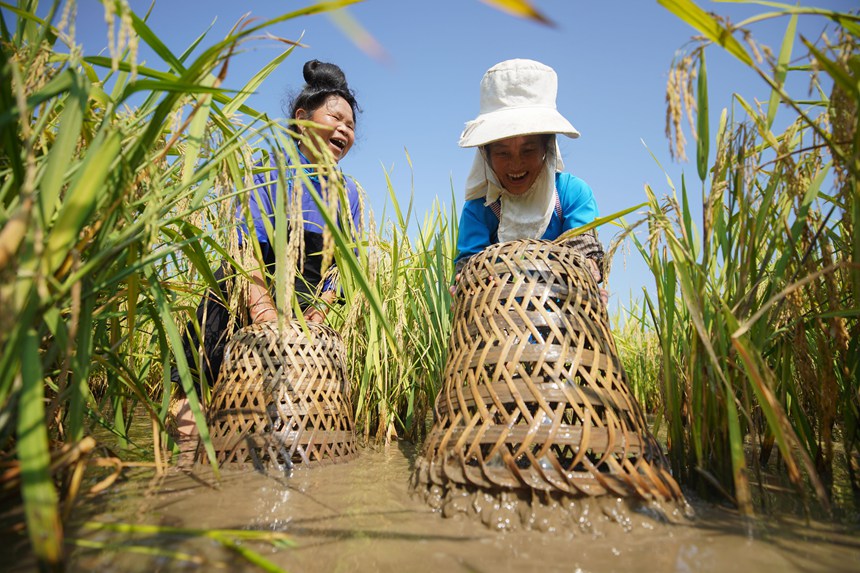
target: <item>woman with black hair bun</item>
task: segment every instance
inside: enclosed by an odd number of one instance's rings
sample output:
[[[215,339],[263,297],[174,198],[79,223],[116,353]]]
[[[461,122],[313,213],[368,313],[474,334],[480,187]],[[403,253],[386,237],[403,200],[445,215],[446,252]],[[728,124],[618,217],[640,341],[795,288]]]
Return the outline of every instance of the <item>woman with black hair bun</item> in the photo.
[[[271,290],[275,264],[274,241],[269,232],[275,228],[275,208],[279,157],[286,160],[286,181],[288,200],[303,182],[310,182],[319,196],[324,196],[323,187],[333,178],[338,178],[345,188],[348,206],[341,206],[340,222],[346,226],[346,218],[351,219],[353,229],[358,229],[360,221],[358,186],[338,170],[321,170],[320,166],[338,163],[349,153],[355,141],[356,115],[359,109],[354,92],[349,88],[344,72],[335,64],[311,60],[303,65],[304,86],[289,104],[288,117],[294,121],[293,153],[269,153],[268,169],[263,168],[265,160],[256,164],[248,204],[237,207],[237,218],[240,222],[239,243],[245,243],[252,227],[260,247],[265,267],[248,271],[251,277],[246,304],[247,310],[231,322],[231,311],[222,302],[228,300],[226,270],[223,265],[216,273],[222,296],[207,292],[197,309],[196,317],[203,340],[198,340],[196,325],[188,323],[183,348],[199,396],[203,383],[210,386],[215,383],[223,360],[225,346],[237,329],[248,323],[258,323],[277,320],[277,313]],[[301,273],[296,272],[295,292],[306,321],[323,322],[330,305],[337,299],[337,285],[328,280],[322,285],[320,297],[315,296],[321,281],[324,220],[308,189],[301,189],[301,197],[304,234]],[[179,400],[176,421],[182,461],[184,451],[196,449],[196,426],[184,393]],[[178,371],[174,366],[170,377],[181,391],[181,383]],[[297,178],[298,170],[303,170],[306,177]],[[198,363],[195,349],[203,352]],[[245,216],[249,211],[251,215],[250,226]],[[291,157],[298,157],[299,163],[293,163]],[[202,371],[198,371],[197,364],[202,364]]]
[[[289,116],[294,119],[311,121],[318,126],[308,128],[313,134],[312,138],[300,140],[299,149],[306,158],[319,160],[320,150],[312,148],[313,143],[320,141],[326,144],[334,159],[338,162],[347,154],[354,142],[355,117],[358,107],[354,94],[348,86],[345,75],[337,65],[313,60],[304,63],[303,74],[306,83],[303,89],[293,101],[290,107]],[[297,130],[302,131],[306,128],[299,125]]]
[[[338,164],[348,153],[355,142],[355,116],[359,110],[354,92],[349,88],[343,71],[335,64],[312,60],[305,63],[302,73],[306,83],[289,107],[289,117],[300,122],[295,125],[299,158],[304,166],[327,164],[326,153]],[[303,273],[296,277],[295,289],[306,319],[315,322],[323,322],[328,306],[336,299],[334,285],[323,285],[322,302],[314,305],[313,294],[322,277],[321,273],[324,221],[310,193],[306,190],[302,194],[302,207],[305,231]],[[258,192],[251,193],[250,208],[258,240],[261,246],[267,266],[273,270],[274,255],[263,218],[267,216],[274,229],[274,202],[277,174],[275,158],[271,156],[269,173],[259,173],[254,176],[254,186],[261,186]],[[261,273],[251,286],[248,300],[250,317],[253,322],[265,322],[277,319],[274,303]],[[357,187],[354,181],[343,177],[353,223],[357,228],[359,221],[359,204]],[[302,167],[308,172],[318,194],[322,194],[322,185],[311,167]],[[288,195],[292,196],[293,178],[289,177]]]

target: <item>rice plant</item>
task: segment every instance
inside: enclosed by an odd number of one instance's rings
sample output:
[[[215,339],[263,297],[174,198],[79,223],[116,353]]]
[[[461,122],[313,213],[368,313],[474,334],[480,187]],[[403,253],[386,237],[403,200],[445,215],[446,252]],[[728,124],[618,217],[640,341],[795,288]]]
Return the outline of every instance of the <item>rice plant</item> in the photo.
[[[858,374],[860,327],[857,322],[860,266],[857,234],[860,150],[857,37],[858,15],[780,5],[775,10],[731,27],[688,1],[659,1],[704,36],[694,48],[676,61],[669,80],[667,126],[676,154],[683,154],[682,119],[685,106],[696,140],[697,185],[682,177],[679,186],[672,182],[664,198],[648,187],[647,239],[634,241],[656,280],[655,298],[645,294],[651,327],[658,337],[663,411],[670,457],[676,477],[704,493],[717,491],[733,500],[746,515],[753,512],[751,481],[761,482],[760,473],[775,448],[788,476],[802,493],[809,485],[823,506],[829,505],[826,485],[833,469],[833,442],[841,436],[849,469],[858,458]],[[735,94],[731,107],[723,109],[711,161],[705,52],[716,44],[756,71],[771,94],[767,107],[757,107]],[[770,17],[789,21],[778,56],[756,45],[747,27]],[[798,17],[824,17],[835,23],[835,32],[816,43],[803,37],[804,53],[797,57],[794,44]],[[812,84],[813,98],[793,96],[785,92],[789,73],[805,76]],[[776,111],[780,104],[794,115],[781,133],[773,131]],[[695,222],[693,204],[701,199],[702,219]]]
[[[353,380],[356,421],[366,443],[376,441],[388,443],[395,437],[418,439],[423,436],[425,421],[437,393],[447,354],[452,302],[448,287],[452,279],[457,230],[455,205],[448,208],[438,202],[418,225],[417,237],[410,237],[411,203],[404,213],[389,183],[390,198],[396,220],[384,223],[377,229],[370,220],[366,239],[357,245],[357,256],[348,248],[337,249],[334,254],[345,298],[345,306],[336,322],[344,337],[351,365],[350,370],[359,379]],[[341,238],[337,240],[346,247],[352,246]],[[337,227],[332,227],[332,234],[339,234]]]
[[[240,45],[271,24],[350,3],[338,2],[301,9],[262,23],[240,22],[225,39],[215,41],[194,58],[190,55],[202,36],[182,54],[174,54],[124,2],[105,1],[107,14],[126,42],[107,57],[84,56],[69,35],[69,5],[55,2],[42,12],[35,0],[7,6],[0,15],[0,131],[0,337],[0,451],[18,464],[29,535],[36,555],[44,567],[57,567],[62,560],[63,535],[59,493],[52,474],[60,444],[82,444],[90,428],[101,425],[125,439],[131,413],[142,406],[152,420],[157,462],[171,398],[170,366],[176,361],[186,391],[192,387],[189,369],[179,349],[183,313],[191,313],[203,288],[216,286],[211,266],[221,258],[235,263],[229,245],[235,236],[233,202],[253,168],[254,143],[278,128],[273,121],[245,105],[247,98],[294,48],[294,40],[238,92],[221,89],[230,59]],[[138,42],[145,42],[160,60],[161,69],[136,63]],[[200,403],[189,393],[208,453],[212,455]]]
[[[654,415],[662,409],[660,385],[661,376],[660,339],[657,334],[650,326],[650,319],[645,305],[631,299],[630,309],[621,308],[611,319],[611,329],[627,378],[629,389],[646,414],[650,416]]]

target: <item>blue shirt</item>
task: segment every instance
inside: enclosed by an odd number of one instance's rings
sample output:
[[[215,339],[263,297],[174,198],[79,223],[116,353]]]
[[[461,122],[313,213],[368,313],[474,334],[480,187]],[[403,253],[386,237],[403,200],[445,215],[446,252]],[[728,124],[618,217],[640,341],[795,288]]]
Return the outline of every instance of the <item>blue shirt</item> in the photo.
[[[253,175],[254,188],[249,191],[249,208],[257,237],[268,271],[273,272],[275,260],[273,241],[269,236],[264,222],[267,218],[273,233],[275,228],[275,212],[277,185],[277,171],[275,155],[271,153],[269,163],[270,169],[260,171]],[[324,220],[309,190],[304,189],[301,198],[305,248],[303,266],[303,276],[296,276],[296,292],[301,295],[309,295],[321,279],[321,273]],[[344,177],[345,188],[350,210],[350,216],[355,228],[359,229],[360,219],[360,206],[357,186],[354,180]],[[286,171],[287,202],[291,199],[294,186],[304,184],[295,175],[296,168],[287,164]],[[316,192],[321,195],[322,189],[319,177],[314,174],[314,168],[302,167]],[[237,219],[242,221],[239,232],[240,245],[248,228],[245,220],[243,206],[239,205],[237,209]],[[299,153],[301,165],[306,165],[310,163],[304,155]],[[307,296],[303,296],[299,299],[303,306],[309,301]],[[323,290],[330,290],[331,285],[326,285]]]
[[[254,189],[250,190],[249,206],[257,237],[261,247],[269,248],[272,242],[268,236],[263,217],[267,217],[273,231],[275,224],[274,211],[276,199],[277,181],[277,172],[275,155],[271,154],[269,162],[271,170],[258,172],[253,175]],[[306,231],[321,235],[325,224],[321,214],[309,191],[304,190],[302,197],[303,226]],[[350,209],[351,218],[357,229],[360,219],[360,207],[357,186],[352,179],[344,178]],[[293,184],[301,183],[297,178],[291,177],[293,169],[288,165],[286,170],[287,200],[292,197]],[[318,194],[322,194],[321,184],[311,168],[303,168]],[[239,239],[241,245],[243,233],[247,233],[247,226],[244,219],[243,206],[239,204],[236,217],[242,221]],[[299,152],[299,156],[302,165],[310,164],[309,160]],[[262,162],[255,165],[260,168]]]
[[[555,210],[541,238],[545,240],[554,240],[565,232],[592,222],[598,217],[597,204],[592,190],[583,180],[568,173],[556,173],[556,187],[561,207],[561,216]],[[486,197],[468,200],[464,205],[459,226],[457,261],[473,256],[489,246],[498,242],[499,219],[489,206],[484,205]]]

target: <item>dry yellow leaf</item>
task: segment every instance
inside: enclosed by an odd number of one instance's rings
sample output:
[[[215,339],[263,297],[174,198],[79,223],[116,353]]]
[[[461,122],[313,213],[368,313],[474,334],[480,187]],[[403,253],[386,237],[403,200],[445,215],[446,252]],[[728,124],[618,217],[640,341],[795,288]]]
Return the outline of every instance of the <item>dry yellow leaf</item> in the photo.
[[[480,0],[485,3],[498,9],[518,17],[529,19],[550,26],[556,25],[541,13],[527,0]]]

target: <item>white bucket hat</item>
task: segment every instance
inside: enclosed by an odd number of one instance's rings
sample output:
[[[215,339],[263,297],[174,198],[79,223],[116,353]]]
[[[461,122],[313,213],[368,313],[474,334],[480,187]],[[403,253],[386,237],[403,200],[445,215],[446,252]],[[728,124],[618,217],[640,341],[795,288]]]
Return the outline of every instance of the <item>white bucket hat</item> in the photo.
[[[556,100],[558,83],[556,72],[551,68],[534,60],[514,59],[498,63],[486,72],[481,81],[479,114],[474,120],[467,122],[458,142],[460,147],[475,147],[513,136],[549,133],[562,134],[575,139],[581,134],[557,111]]]

